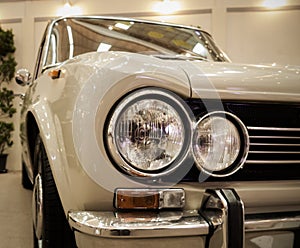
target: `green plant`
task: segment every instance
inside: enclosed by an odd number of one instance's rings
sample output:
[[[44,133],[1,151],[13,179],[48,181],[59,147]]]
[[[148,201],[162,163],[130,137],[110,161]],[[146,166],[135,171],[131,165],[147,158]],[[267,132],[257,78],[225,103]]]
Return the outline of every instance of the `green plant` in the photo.
[[[3,154],[7,146],[8,147],[9,147],[13,145],[13,141],[11,139],[11,132],[15,130],[14,129],[13,123],[9,123],[3,122],[1,120],[0,125],[0,154]]]
[[[15,68],[17,64],[14,57],[15,48],[14,43],[14,36],[11,30],[4,31],[0,26],[0,155],[4,153],[5,149],[13,145],[12,136],[12,132],[14,131],[14,127],[13,123],[11,119],[16,111],[13,105],[14,93],[12,90],[7,89],[4,85],[5,83],[6,85],[13,79],[15,72]]]
[[[4,119],[12,118],[13,114],[17,111],[16,110],[13,106],[13,104],[14,94],[12,90],[9,90],[5,88],[2,88],[0,92],[0,120],[1,118],[0,125],[0,154],[3,154],[6,148],[6,147],[10,147],[13,145],[13,141],[11,139],[11,134],[14,130],[14,127],[12,122],[8,122]]]

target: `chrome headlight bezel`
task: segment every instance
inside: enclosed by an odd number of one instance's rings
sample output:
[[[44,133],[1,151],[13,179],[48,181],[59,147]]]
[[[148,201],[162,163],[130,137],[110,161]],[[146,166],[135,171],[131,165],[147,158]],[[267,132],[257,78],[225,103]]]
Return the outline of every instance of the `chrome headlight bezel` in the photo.
[[[167,175],[169,174],[178,168],[186,158],[189,152],[192,134],[192,124],[193,116],[187,104],[178,96],[172,92],[164,89],[149,87],[150,88],[145,88],[134,91],[125,96],[113,109],[110,116],[107,120],[107,127],[104,132],[105,142],[109,156],[113,159],[117,168],[133,176],[146,177],[155,177]],[[116,130],[119,120],[124,112],[133,105],[142,101],[149,100],[159,101],[171,107],[178,115],[182,124],[183,136],[183,141],[180,150],[174,158],[165,166],[156,170],[144,170],[131,163],[125,158],[117,144],[118,143],[117,139]]]
[[[236,116],[228,112],[222,111],[216,111],[208,113],[199,119],[195,126],[192,141],[192,151],[196,166],[198,167],[198,169],[208,175],[216,177],[224,177],[229,176],[233,174],[239,170],[244,164],[246,160],[249,150],[249,137],[247,129],[240,119]],[[227,121],[229,128],[235,129],[239,136],[239,140],[240,144],[238,153],[234,159],[235,160],[224,169],[215,169],[207,168],[212,166],[210,165],[206,165],[204,161],[200,158],[199,149],[195,141],[197,135],[199,135],[197,132],[197,127],[205,122],[209,118],[223,118],[226,123]],[[217,160],[222,155],[215,153],[212,160]]]

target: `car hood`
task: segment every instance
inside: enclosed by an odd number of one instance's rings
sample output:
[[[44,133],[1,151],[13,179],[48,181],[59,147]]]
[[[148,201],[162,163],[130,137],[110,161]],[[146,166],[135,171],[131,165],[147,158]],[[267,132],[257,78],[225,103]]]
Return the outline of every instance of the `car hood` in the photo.
[[[292,66],[279,67],[260,65],[248,65],[216,62],[194,61],[185,61],[185,63],[181,63],[181,68],[185,71],[189,78],[191,86],[193,98],[212,99],[219,98],[223,99],[238,100],[279,101],[300,102],[300,67]]]

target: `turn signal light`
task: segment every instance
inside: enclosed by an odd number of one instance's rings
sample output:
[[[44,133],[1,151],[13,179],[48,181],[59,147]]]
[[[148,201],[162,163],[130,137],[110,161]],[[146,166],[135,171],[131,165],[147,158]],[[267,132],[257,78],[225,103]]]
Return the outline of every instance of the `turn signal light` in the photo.
[[[61,70],[59,69],[54,69],[56,70],[51,70],[48,74],[52,79],[56,79],[60,78]]]
[[[146,210],[160,209],[169,208],[167,209],[173,208],[177,209],[179,208],[183,208],[185,204],[185,193],[183,189],[117,189],[115,192],[115,197],[114,204],[117,209],[127,210],[131,209]]]

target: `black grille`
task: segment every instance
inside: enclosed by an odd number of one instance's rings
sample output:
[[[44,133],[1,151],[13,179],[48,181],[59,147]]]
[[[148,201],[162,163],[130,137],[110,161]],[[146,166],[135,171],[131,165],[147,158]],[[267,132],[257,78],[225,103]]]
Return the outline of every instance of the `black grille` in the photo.
[[[224,178],[215,178],[211,177],[208,179],[212,181],[235,180],[283,180],[300,179],[300,104],[292,104],[257,102],[244,103],[238,102],[223,102],[223,109],[212,109],[215,110],[222,110],[227,111],[239,117],[247,128],[250,138],[250,144],[249,153],[244,167],[232,176]],[[200,117],[207,113],[205,106],[208,102],[206,99],[205,104],[199,100],[192,99],[187,101],[193,112],[196,117]],[[198,180],[199,173],[198,169],[194,167],[186,176],[183,180],[193,181]],[[217,106],[221,104],[208,103],[211,106]]]
[[[300,129],[292,128],[272,128],[252,127],[248,127],[248,130],[250,138],[250,149],[246,164],[269,164],[278,165],[291,164],[300,165]]]

